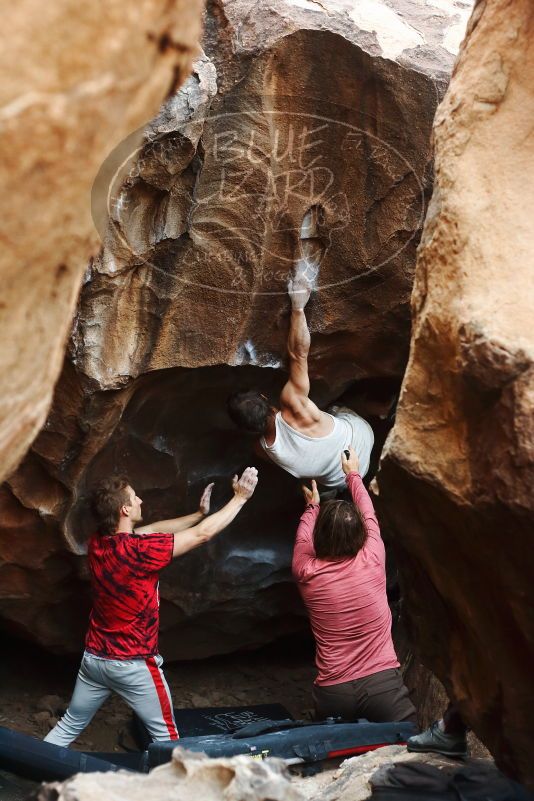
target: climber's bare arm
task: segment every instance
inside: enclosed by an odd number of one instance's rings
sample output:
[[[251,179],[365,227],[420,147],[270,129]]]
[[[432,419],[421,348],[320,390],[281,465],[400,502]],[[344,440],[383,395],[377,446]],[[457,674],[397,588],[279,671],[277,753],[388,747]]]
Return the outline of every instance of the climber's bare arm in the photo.
[[[281,392],[280,403],[282,412],[286,411],[304,425],[315,423],[320,420],[321,412],[313,401],[309,400],[310,383],[308,371],[308,358],[311,340],[304,309],[311,293],[311,286],[304,280],[294,277],[289,284],[289,293],[292,305],[288,343],[289,379]]]
[[[310,384],[308,370],[308,357],[311,339],[304,311],[303,309],[292,309],[291,315],[287,349],[288,355],[289,379],[282,391],[280,400],[282,408],[286,405],[292,406],[296,404],[301,405],[307,401],[310,389]]]

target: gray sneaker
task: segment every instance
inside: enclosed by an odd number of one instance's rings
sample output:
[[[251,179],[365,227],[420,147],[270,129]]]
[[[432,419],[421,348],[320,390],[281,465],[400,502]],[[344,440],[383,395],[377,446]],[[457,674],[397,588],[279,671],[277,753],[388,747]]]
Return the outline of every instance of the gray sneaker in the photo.
[[[421,733],[408,739],[407,744],[407,750],[410,752],[433,752],[452,757],[467,757],[468,753],[465,734],[452,735],[444,733],[440,728],[437,720],[427,729]]]

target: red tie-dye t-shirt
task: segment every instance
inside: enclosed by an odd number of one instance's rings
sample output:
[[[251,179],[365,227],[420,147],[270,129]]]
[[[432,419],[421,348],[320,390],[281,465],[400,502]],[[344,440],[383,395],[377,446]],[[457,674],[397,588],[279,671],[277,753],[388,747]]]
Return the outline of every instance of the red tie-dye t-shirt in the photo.
[[[88,555],[91,577],[93,604],[86,640],[86,650],[98,656],[115,659],[146,658],[158,654],[159,604],[159,571],[168,565],[172,558],[174,535],[170,533],[139,535],[127,533],[118,533],[108,536],[93,536],[89,542]]]

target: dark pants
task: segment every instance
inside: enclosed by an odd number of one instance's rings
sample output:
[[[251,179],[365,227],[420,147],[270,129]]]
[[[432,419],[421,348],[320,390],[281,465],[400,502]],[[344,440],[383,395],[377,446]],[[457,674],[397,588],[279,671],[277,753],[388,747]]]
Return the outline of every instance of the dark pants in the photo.
[[[316,718],[339,717],[348,721],[353,721],[364,717],[371,722],[409,721],[417,724],[416,710],[409,697],[408,690],[404,683],[399,669],[388,669],[363,678],[339,684],[324,686],[314,685],[313,694]]]

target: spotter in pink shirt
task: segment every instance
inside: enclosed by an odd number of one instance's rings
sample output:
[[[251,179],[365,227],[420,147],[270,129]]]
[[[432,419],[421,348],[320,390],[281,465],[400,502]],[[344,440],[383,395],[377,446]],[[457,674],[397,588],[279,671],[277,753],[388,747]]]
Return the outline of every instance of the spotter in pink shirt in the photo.
[[[387,669],[400,667],[391,638],[391,615],[386,594],[385,550],[372,502],[359,474],[353,471],[345,477],[354,502],[359,507],[367,529],[367,540],[356,556],[332,561],[316,558],[313,535],[320,508],[318,504],[309,504],[301,517],[297,532],[292,565],[293,575],[309,613],[311,626],[316,642],[316,662],[318,673],[315,683],[319,685],[332,685],[362,678]]]

